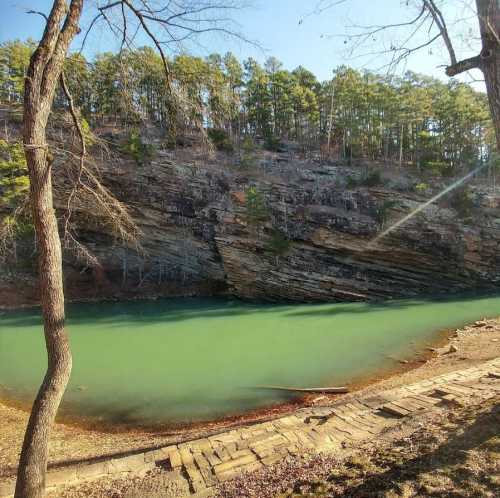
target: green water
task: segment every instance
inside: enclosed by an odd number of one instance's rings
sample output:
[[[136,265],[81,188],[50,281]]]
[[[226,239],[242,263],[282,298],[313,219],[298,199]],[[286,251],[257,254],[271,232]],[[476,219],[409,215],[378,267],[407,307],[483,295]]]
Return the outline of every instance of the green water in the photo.
[[[62,413],[106,421],[136,424],[177,423],[215,419],[284,401],[289,395],[254,387],[264,385],[277,385],[303,387],[347,384],[397,365],[399,359],[413,359],[434,342],[443,329],[459,326],[483,317],[500,315],[500,296],[439,301],[413,300],[374,304],[358,303],[311,305],[253,305],[236,301],[205,299],[162,300],[151,302],[136,302],[69,305],[68,322],[74,356],[73,376],[62,406]],[[44,373],[46,361],[39,311],[6,312],[0,316],[0,385],[4,396],[17,401],[31,400]]]

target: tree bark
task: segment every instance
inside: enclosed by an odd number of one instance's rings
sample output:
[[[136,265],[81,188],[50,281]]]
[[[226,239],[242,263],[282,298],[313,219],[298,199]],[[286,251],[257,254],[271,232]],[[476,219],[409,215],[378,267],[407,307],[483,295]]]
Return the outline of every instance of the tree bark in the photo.
[[[442,36],[450,56],[450,64],[446,69],[446,74],[451,77],[472,69],[480,69],[484,75],[490,109],[495,130],[497,152],[500,152],[500,0],[476,0],[477,13],[482,47],[479,55],[458,61],[454,50],[444,18],[433,0],[423,0],[424,6],[428,9]]]
[[[53,102],[56,88],[70,43],[78,31],[78,24],[84,0],[71,0],[69,9],[66,0],[54,0],[41,41],[31,58],[25,82],[23,139],[30,180],[30,200],[39,253],[39,280],[48,362],[47,371],[32,408],[21,452],[14,498],[40,498],[44,496],[50,431],[71,373],[72,359],[68,338],[64,326],[65,321],[61,247],[56,216],[53,206],[50,156],[46,142],[46,128]]]
[[[480,56],[473,56],[475,57],[468,58],[447,67],[445,72],[447,76],[452,77],[463,72],[480,67],[480,63],[481,61]]]
[[[488,99],[496,136],[497,152],[500,152],[500,0],[476,0],[477,9],[482,43],[482,49],[480,55],[480,68],[484,75],[487,91]]]

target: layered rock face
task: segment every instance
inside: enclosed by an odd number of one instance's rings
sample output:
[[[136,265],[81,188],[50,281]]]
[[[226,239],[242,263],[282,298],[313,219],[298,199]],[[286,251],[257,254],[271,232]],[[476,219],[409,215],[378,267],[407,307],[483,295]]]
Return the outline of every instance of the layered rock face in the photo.
[[[469,213],[460,215],[446,203],[431,206],[376,243],[369,244],[385,228],[414,209],[430,195],[420,196],[395,181],[383,181],[388,186],[346,188],[346,176],[357,172],[331,166],[279,164],[250,173],[233,168],[174,161],[165,154],[148,166],[139,166],[131,162],[104,165],[102,173],[103,182],[128,206],[141,231],[141,249],[121,246],[91,222],[91,213],[79,212],[80,237],[99,258],[104,274],[96,284],[92,279],[96,276],[84,272],[97,297],[127,289],[129,294],[228,293],[242,298],[300,302],[373,299],[495,289],[500,283],[500,195],[476,193]],[[78,288],[77,273],[68,268],[69,278],[74,278],[74,288]],[[259,211],[256,221],[251,209]]]
[[[106,226],[96,222],[93,205],[79,206],[73,214],[79,227],[78,237],[97,257],[102,267],[88,266],[67,254],[65,258],[66,295],[69,299],[140,297],[164,295],[211,295],[225,293],[248,299],[304,302],[346,300],[365,300],[451,293],[473,290],[496,290],[500,284],[500,193],[494,194],[489,189],[472,189],[473,201],[465,213],[452,208],[450,199],[429,207],[396,230],[374,243],[369,243],[385,229],[418,206],[439,189],[419,195],[409,186],[414,180],[399,176],[383,179],[381,187],[354,187],[347,179],[362,175],[362,170],[293,162],[263,161],[258,168],[246,171],[233,166],[223,167],[216,161],[209,162],[181,160],[164,153],[152,164],[141,166],[129,160],[103,164],[101,173],[103,183],[128,207],[142,234],[138,246],[125,247],[113,238]],[[0,270],[0,305],[16,306],[37,301],[34,272],[19,270],[19,265]],[[59,200],[59,207],[64,208],[66,202]]]

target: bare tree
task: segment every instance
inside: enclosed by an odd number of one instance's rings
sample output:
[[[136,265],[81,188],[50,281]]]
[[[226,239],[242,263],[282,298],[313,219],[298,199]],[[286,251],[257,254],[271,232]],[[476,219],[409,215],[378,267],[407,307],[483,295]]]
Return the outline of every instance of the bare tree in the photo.
[[[46,22],[46,26],[41,40],[31,59],[25,83],[24,106],[24,124],[23,139],[30,180],[30,200],[39,253],[40,288],[48,362],[47,371],[32,408],[22,447],[15,493],[16,498],[40,497],[44,496],[49,433],[70,376],[72,365],[72,358],[68,338],[64,325],[65,321],[61,246],[56,215],[53,206],[51,170],[51,161],[46,140],[46,128],[55,93],[69,45],[78,31],[78,24],[83,6],[83,0],[72,0],[69,8],[64,0],[55,0]]]
[[[379,34],[396,30],[407,30],[407,36],[402,40],[391,42],[390,47],[370,53],[388,55],[390,59],[389,66],[393,67],[405,60],[413,53],[430,46],[439,41],[443,42],[449,57],[449,63],[445,69],[446,74],[451,77],[477,68],[483,73],[492,117],[496,135],[497,151],[500,152],[500,0],[475,0],[476,12],[479,27],[480,49],[479,53],[473,57],[460,60],[450,32],[444,11],[445,2],[437,0],[414,0],[414,3],[406,2],[407,5],[417,5],[417,15],[412,19],[393,24],[369,26],[353,26],[356,32],[344,36],[354,42],[354,49],[358,50],[369,45],[376,43],[376,38]],[[335,7],[350,0],[319,0],[315,10],[310,14],[318,14]]]
[[[141,30],[160,53],[169,86],[170,72],[165,49],[172,44],[178,44],[207,32],[216,32],[237,36],[237,32],[227,27],[232,22],[222,13],[242,5],[236,0],[179,0],[172,2],[153,0],[107,0],[103,1],[79,0],[54,0],[49,14],[38,12],[45,20],[45,28],[40,41],[31,58],[25,82],[23,142],[30,180],[30,203],[39,252],[39,283],[48,361],[47,371],[33,405],[21,451],[15,494],[15,498],[41,498],[45,493],[45,479],[47,466],[49,434],[71,374],[72,359],[65,322],[61,241],[56,214],[53,205],[52,171],[53,156],[47,143],[46,129],[58,84],[62,85],[81,142],[80,167],[74,182],[79,182],[85,167],[85,141],[71,97],[64,79],[63,68],[71,43],[80,32],[80,23],[84,6],[94,11],[91,22],[82,36],[82,47],[97,23],[104,22],[114,35],[120,38],[122,46],[129,46]],[[98,187],[94,195],[106,197],[107,193]],[[67,203],[69,208],[73,196],[71,192]]]

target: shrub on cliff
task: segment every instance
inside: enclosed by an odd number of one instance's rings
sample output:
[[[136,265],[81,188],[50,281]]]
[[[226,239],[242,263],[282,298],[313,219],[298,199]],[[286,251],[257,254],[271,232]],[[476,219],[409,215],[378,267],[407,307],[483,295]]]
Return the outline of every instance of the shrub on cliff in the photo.
[[[269,238],[265,246],[265,250],[271,253],[275,256],[283,256],[288,253],[291,248],[292,244],[291,240],[279,229],[273,229]]]
[[[381,203],[377,208],[375,216],[381,227],[384,227],[385,223],[387,222],[390,210],[398,206],[399,204],[397,200],[386,200]]]
[[[444,177],[448,177],[453,176],[454,172],[453,168],[448,162],[442,161],[427,161],[422,163],[422,168],[423,172],[429,173],[433,175]]]
[[[231,154],[234,150],[234,146],[229,136],[225,130],[217,128],[210,128],[207,132],[208,136],[210,140],[217,150],[226,152]]]
[[[378,186],[382,184],[382,176],[380,170],[373,170],[373,171],[365,173],[361,178],[357,179],[352,176],[348,176],[346,179],[346,187],[350,189],[362,186],[365,187],[373,187]]]
[[[0,217],[0,261],[10,254],[17,254],[16,241],[32,235],[33,227],[27,207],[27,200],[29,189],[29,179],[27,175],[27,167],[22,144],[18,142],[11,142],[1,139],[0,144],[0,209],[2,213]]]
[[[246,136],[241,144],[240,167],[246,169],[253,168],[256,164],[256,146],[253,140],[250,136]]]
[[[12,206],[19,202],[27,196],[29,188],[29,182],[26,162],[22,145],[20,142],[9,142],[5,140],[0,140],[0,204]]]
[[[422,195],[426,194],[430,188],[430,187],[427,183],[423,182],[420,182],[414,186],[414,188],[416,192]]]
[[[281,140],[277,137],[272,135],[270,135],[265,138],[265,141],[264,146],[266,150],[268,150],[272,152],[280,152],[282,148]]]
[[[375,170],[368,173],[361,179],[361,184],[362,186],[371,187],[378,186],[382,184],[382,178],[381,173],[379,170]]]
[[[19,216],[7,215],[0,222],[0,234],[5,235],[9,235],[13,238],[17,240],[27,238],[32,236],[34,232],[34,228],[32,223],[28,218],[23,216]]]
[[[156,154],[156,150],[154,146],[143,142],[140,133],[136,130],[132,130],[130,133],[128,138],[124,144],[120,148],[121,152],[131,157],[140,165],[146,164],[152,160]]]
[[[468,188],[466,186],[465,188],[457,189],[452,193],[450,200],[450,204],[452,208],[456,211],[459,217],[465,220],[471,217],[474,206],[474,202],[473,197]]]
[[[265,202],[265,199],[262,193],[258,191],[256,187],[251,187],[246,191],[245,212],[245,217],[247,222],[251,225],[258,225],[265,222],[269,217],[269,212]]]

